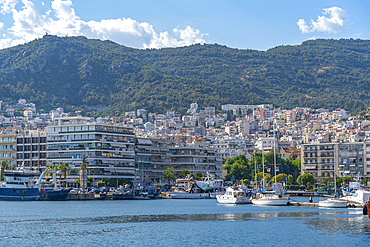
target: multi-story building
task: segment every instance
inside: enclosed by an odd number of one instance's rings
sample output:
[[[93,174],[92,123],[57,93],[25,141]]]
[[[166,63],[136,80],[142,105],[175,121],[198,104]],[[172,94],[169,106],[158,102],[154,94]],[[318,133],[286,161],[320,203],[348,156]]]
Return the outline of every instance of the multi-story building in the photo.
[[[9,131],[0,134],[0,164],[4,161],[10,166],[14,166],[16,163],[16,135],[13,131]]]
[[[144,139],[138,138],[136,144],[136,172],[137,176],[144,180],[150,180],[155,183],[159,183],[166,182],[162,180],[163,174],[166,169],[171,167],[170,162],[170,156],[169,149],[167,145],[167,141],[162,139],[156,139],[152,138]]]
[[[345,176],[361,178],[368,175],[364,166],[365,162],[366,153],[364,152],[365,148],[365,142],[352,142],[350,143],[325,143],[303,144],[301,147],[301,173],[310,173],[320,180],[325,177],[334,177],[334,171],[337,177],[345,177]]]
[[[170,164],[171,168],[175,173],[179,173],[186,169],[193,174],[200,172],[204,174],[208,172],[215,175],[215,176],[220,177],[222,168],[222,157],[216,157],[215,150],[206,143],[193,143],[189,145],[182,143],[173,143],[169,145],[170,160]]]
[[[94,183],[104,178],[124,178],[131,179],[135,178],[135,136],[132,127],[111,125],[99,123],[88,123],[89,118],[81,117],[67,117],[63,118],[59,118],[52,124],[47,127],[47,133],[48,137],[47,142],[48,160],[48,164],[57,165],[61,163],[68,163],[71,170],[66,183],[74,183],[79,177],[78,172],[80,165],[84,162],[88,163],[89,177],[93,177]]]
[[[17,138],[16,148],[17,152],[16,161],[17,166],[23,166],[27,169],[35,169],[42,170],[47,167],[47,140],[45,131],[31,130],[25,130],[17,133],[16,140]]]
[[[212,141],[211,147],[214,148],[217,156],[226,159],[234,157],[240,154],[243,154],[248,156],[249,153],[253,153],[256,149],[253,143],[249,142],[250,141],[246,139],[236,138],[224,138],[222,139],[217,139]]]

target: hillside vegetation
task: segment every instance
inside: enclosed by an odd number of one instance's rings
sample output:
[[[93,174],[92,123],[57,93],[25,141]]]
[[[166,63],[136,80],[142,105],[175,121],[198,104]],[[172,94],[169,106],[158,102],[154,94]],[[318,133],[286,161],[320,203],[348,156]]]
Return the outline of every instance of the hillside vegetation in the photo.
[[[318,108],[322,107],[332,109],[340,107],[355,112],[363,110],[370,105],[370,40],[310,40],[296,46],[281,46],[265,51],[233,49],[215,44],[195,45],[179,48],[151,49],[143,50],[133,49],[108,41],[93,40],[82,37],[60,37],[47,35],[42,38],[23,45],[0,50],[0,99],[9,101],[24,98],[33,102],[40,108],[48,110],[60,106],[70,109],[79,107],[88,108],[106,108],[106,114],[114,114],[145,107],[151,112],[162,112],[166,110],[173,110],[184,113],[191,102],[197,102],[202,106],[214,106],[219,109],[222,104],[253,104],[268,103],[287,108],[297,107],[295,106]]]

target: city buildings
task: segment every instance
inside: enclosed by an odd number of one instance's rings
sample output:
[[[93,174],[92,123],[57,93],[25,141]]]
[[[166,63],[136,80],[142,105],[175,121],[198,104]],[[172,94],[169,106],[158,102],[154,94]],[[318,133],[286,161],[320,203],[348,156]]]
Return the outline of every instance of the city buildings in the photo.
[[[88,163],[89,175],[95,182],[107,178],[117,178],[135,179],[135,135],[132,127],[107,125],[102,123],[88,122],[89,118],[81,117],[67,117],[65,118],[58,118],[51,124],[47,128],[47,153],[48,165],[57,165],[61,163],[67,163],[71,169],[70,174],[66,182],[73,183],[80,177],[78,171],[82,163]]]

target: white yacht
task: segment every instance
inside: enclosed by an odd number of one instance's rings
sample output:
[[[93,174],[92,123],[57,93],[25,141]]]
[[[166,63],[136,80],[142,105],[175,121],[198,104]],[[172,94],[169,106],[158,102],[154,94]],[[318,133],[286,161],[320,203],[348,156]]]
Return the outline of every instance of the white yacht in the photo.
[[[367,200],[369,200],[370,195],[370,191],[365,190],[361,189],[360,190],[356,190],[355,194],[351,196],[345,196],[340,198],[340,200],[348,201],[349,202],[362,204],[366,204]]]
[[[322,200],[324,201],[319,201],[319,207],[334,208],[346,208],[348,203],[349,202],[341,200],[334,198],[330,198],[332,199]]]
[[[237,187],[228,187],[223,195],[216,195],[216,200],[217,198],[218,203],[240,204],[245,204],[250,203],[250,201],[249,197],[246,196],[246,192],[243,190]]]
[[[284,206],[288,204],[289,200],[289,196],[285,195],[279,195],[275,193],[273,194],[257,194],[257,197],[252,199],[252,203],[256,205],[269,206]]]

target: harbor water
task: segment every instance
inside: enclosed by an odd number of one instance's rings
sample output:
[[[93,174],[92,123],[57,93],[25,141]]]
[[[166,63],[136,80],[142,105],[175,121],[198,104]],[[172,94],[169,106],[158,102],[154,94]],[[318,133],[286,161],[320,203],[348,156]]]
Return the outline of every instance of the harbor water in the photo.
[[[183,246],[368,246],[370,241],[370,222],[367,216],[362,215],[362,209],[358,208],[344,209],[327,209],[315,207],[292,206],[274,207],[250,205],[235,205],[219,204],[214,200],[184,200],[163,199],[159,200],[93,201],[44,201],[22,202],[0,201],[0,246],[7,246]],[[292,201],[308,201],[308,198],[292,197]],[[319,198],[313,198],[317,202]]]

